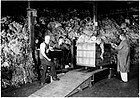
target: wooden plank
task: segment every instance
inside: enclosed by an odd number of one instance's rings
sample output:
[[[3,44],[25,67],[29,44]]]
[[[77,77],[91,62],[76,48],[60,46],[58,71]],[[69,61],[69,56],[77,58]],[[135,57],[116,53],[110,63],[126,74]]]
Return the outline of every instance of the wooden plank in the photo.
[[[92,87],[91,81],[91,77],[89,78],[81,84],[70,93],[65,97],[68,97],[78,92],[78,91],[82,91],[84,88],[88,87]]]
[[[75,70],[67,72],[65,75],[60,78],[60,81],[54,81],[51,83],[46,85],[42,88],[31,95],[29,97],[35,96],[44,97],[64,97],[66,96],[74,90],[84,82],[88,79],[95,73],[100,72],[98,71],[102,71],[108,68],[103,68],[105,69],[100,69],[90,72],[86,72],[84,69],[84,71],[80,69]]]
[[[41,97],[34,94],[33,94],[28,97]]]
[[[95,65],[91,64],[84,64],[78,63],[77,66],[81,66],[90,67],[95,67]]]

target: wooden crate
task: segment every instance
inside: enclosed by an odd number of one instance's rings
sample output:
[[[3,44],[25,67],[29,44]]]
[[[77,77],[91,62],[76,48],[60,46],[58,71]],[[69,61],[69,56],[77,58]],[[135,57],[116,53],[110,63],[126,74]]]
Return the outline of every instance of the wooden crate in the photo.
[[[93,43],[81,43],[77,44],[77,53],[76,57],[77,65],[84,66],[95,67],[95,56],[96,50],[95,45],[97,44]]]
[[[98,66],[103,66],[111,63],[110,59],[111,55],[110,51],[111,47],[109,44],[104,44],[104,52],[103,57],[104,57],[103,61],[100,57],[101,53],[101,49],[100,46],[95,43],[79,43],[78,45],[77,43],[77,47],[76,60],[76,65],[83,66],[95,67]]]

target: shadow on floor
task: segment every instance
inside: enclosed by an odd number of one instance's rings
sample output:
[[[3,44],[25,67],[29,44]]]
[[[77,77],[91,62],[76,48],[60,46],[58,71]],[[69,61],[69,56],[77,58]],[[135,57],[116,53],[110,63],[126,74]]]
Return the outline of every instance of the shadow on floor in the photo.
[[[132,66],[129,75],[129,81],[128,83],[124,83],[120,80],[120,76],[119,74],[115,75],[113,75],[111,79],[109,79],[107,78],[99,81],[94,84],[93,87],[84,89],[84,90],[73,95],[70,97],[139,97],[139,70],[139,66]],[[114,73],[116,73],[115,71]]]

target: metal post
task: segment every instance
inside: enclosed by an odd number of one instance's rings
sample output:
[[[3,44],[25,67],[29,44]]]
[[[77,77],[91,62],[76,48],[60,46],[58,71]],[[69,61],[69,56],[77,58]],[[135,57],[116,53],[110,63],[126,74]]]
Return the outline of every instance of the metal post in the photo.
[[[28,23],[29,37],[29,42],[32,50],[33,48],[34,50],[34,42],[35,44],[34,39],[34,22],[36,18],[37,14],[37,11],[35,9],[31,9],[29,5],[29,8],[27,9]]]
[[[29,43],[31,47],[31,13],[30,9],[31,11],[30,4],[30,0],[28,0],[28,6],[27,11],[28,23],[29,36]],[[31,49],[31,48],[30,47],[30,49]]]
[[[29,43],[31,46],[31,11],[30,13],[29,8],[27,12],[28,20],[28,24],[29,36]]]
[[[93,20],[95,27],[98,25],[97,22],[97,3],[95,1],[93,4]]]
[[[29,38],[30,50],[32,54],[32,58],[33,58],[35,64],[37,64],[35,57],[35,44],[34,37],[35,37],[34,34],[35,36],[34,31],[34,23],[37,15],[37,11],[35,9],[31,9],[30,6],[30,2],[28,1],[27,15],[28,19],[28,26],[29,34]]]

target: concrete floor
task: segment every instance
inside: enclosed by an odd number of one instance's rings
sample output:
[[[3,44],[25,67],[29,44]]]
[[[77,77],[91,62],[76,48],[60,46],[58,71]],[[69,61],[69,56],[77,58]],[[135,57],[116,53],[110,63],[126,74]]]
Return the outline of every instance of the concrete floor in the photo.
[[[115,76],[110,79],[107,79],[107,78],[100,81],[96,82],[92,88],[87,88],[84,90],[73,95],[71,96],[74,97],[138,97],[139,95],[139,67],[137,66],[135,66],[131,68],[131,73],[129,73],[129,82],[125,83],[120,80],[120,75]]]
[[[110,79],[105,78],[105,79],[98,81],[92,86],[94,87],[89,88],[85,88],[84,90],[73,95],[70,97],[138,97],[139,95],[139,67],[137,66],[135,66],[131,68],[131,72],[129,74],[129,81],[130,82],[126,83],[121,82],[119,78],[120,78],[119,75],[115,76]],[[4,97],[26,97],[28,96],[37,90],[41,88],[40,83],[39,85],[39,81],[37,81],[31,84],[28,84],[24,85],[19,88],[9,88],[1,91],[1,96]]]
[[[77,94],[72,95],[72,97],[138,97],[138,91],[139,93],[138,86],[138,79],[135,79],[137,78],[131,80],[127,83],[123,83],[119,80],[115,78],[110,78],[112,79],[105,79],[97,83],[91,88],[86,88],[84,91],[76,93]]]

